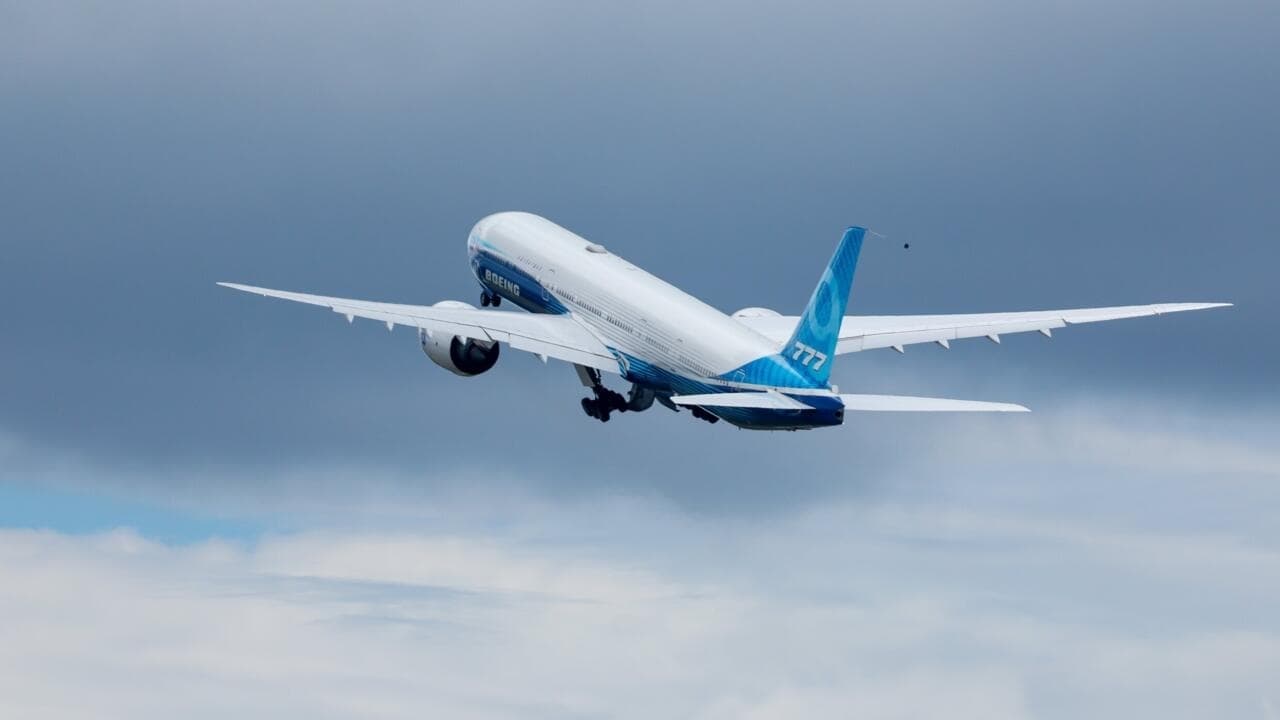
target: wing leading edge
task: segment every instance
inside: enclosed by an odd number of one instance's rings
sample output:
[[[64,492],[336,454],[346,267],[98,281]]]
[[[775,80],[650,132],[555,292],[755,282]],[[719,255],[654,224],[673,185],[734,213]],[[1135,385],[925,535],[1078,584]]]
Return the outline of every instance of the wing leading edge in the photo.
[[[1168,303],[1162,304],[1042,311],[977,314],[877,316],[844,316],[835,353],[841,354],[891,347],[900,351],[907,345],[934,342],[947,348],[952,340],[979,337],[986,337],[998,343],[1000,335],[1036,331],[1049,336],[1053,330],[1071,325],[1232,306],[1230,303]],[[737,319],[765,336],[780,343],[790,336],[798,319],[794,316],[769,316],[765,317],[742,317]]]
[[[225,282],[218,282],[220,286],[245,292],[328,308],[347,317],[349,322],[357,317],[384,322],[389,329],[396,325],[420,328],[429,332],[441,332],[482,341],[496,341],[506,343],[515,349],[613,373],[619,373],[618,363],[612,354],[591,332],[567,315],[540,315],[468,308],[421,306],[367,301],[291,292]]]

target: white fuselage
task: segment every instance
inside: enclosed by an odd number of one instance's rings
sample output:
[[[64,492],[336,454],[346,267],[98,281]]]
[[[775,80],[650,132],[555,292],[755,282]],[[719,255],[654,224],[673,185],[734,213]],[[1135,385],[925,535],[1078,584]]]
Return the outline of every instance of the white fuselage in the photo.
[[[505,212],[487,216],[474,226],[467,243],[473,271],[485,288],[533,312],[568,313],[595,333],[607,347],[620,354],[620,363],[637,360],[683,377],[712,380],[763,356],[779,352],[779,345],[715,308],[545,218],[523,212]]]

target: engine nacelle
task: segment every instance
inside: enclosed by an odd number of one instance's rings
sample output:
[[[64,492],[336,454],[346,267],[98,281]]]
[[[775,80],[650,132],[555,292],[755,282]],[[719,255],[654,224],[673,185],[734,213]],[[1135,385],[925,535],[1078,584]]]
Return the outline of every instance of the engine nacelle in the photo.
[[[459,376],[474,376],[490,370],[497,362],[501,346],[496,342],[486,342],[439,332],[429,334],[424,330],[420,330],[420,340],[423,351],[435,364]],[[476,309],[472,305],[457,301],[441,301],[432,306],[443,308]]]
[[[749,307],[739,310],[731,315],[736,318],[771,317],[779,317],[780,313],[768,308],[754,307]]]

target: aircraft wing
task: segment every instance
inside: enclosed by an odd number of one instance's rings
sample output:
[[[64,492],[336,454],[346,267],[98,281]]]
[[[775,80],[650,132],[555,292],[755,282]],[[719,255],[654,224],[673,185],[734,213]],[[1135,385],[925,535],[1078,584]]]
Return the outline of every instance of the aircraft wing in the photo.
[[[220,286],[251,293],[325,307],[345,316],[349,322],[358,317],[384,322],[389,330],[396,325],[420,328],[429,332],[441,332],[482,341],[504,342],[516,349],[614,373],[621,372],[614,356],[591,332],[567,315],[546,315],[468,308],[438,307],[385,303],[297,293],[231,283],[219,282]]]
[[[1171,303],[1100,308],[980,314],[875,316],[844,316],[836,348],[836,354],[891,347],[901,352],[906,345],[935,342],[945,347],[953,340],[977,337],[986,337],[998,343],[1002,334],[1038,331],[1049,337],[1052,330],[1070,325],[1230,306],[1230,303]],[[798,320],[796,316],[738,317],[737,319],[763,335],[781,344],[790,338]]]

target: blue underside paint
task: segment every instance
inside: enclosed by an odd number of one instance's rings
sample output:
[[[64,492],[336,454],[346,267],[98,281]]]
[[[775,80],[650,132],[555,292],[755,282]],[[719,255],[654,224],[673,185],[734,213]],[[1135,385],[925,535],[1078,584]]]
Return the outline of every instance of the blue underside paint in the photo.
[[[552,293],[535,278],[502,258],[487,248],[479,247],[471,252],[470,262],[473,274],[486,290],[497,295],[530,312],[552,314],[568,314],[568,309]]]
[[[751,429],[770,429],[775,430],[806,429],[839,425],[843,422],[843,405],[837,398],[806,396],[790,396],[810,406],[810,410],[784,410],[749,408],[708,407],[704,409],[739,427]],[[741,392],[739,388],[685,377],[660,368],[633,356],[615,351],[621,358],[627,380],[659,392],[683,395],[734,392]]]
[[[779,354],[759,358],[718,377],[725,380],[777,387],[808,388],[822,387],[823,385],[806,376]]]
[[[632,355],[611,348],[623,369],[626,380],[663,394],[694,394],[738,392],[740,388],[714,382],[719,379],[782,387],[813,387],[813,384],[778,356],[762,357],[729,375],[702,381],[678,375]],[[471,247],[470,262],[473,273],[484,289],[533,313],[568,314],[568,308],[534,277],[506,261],[482,240]],[[748,408],[709,407],[704,409],[739,427],[751,429],[794,430],[840,425],[843,421],[843,406],[837,399],[808,396],[794,396],[799,400],[811,406],[812,410],[783,410]]]

